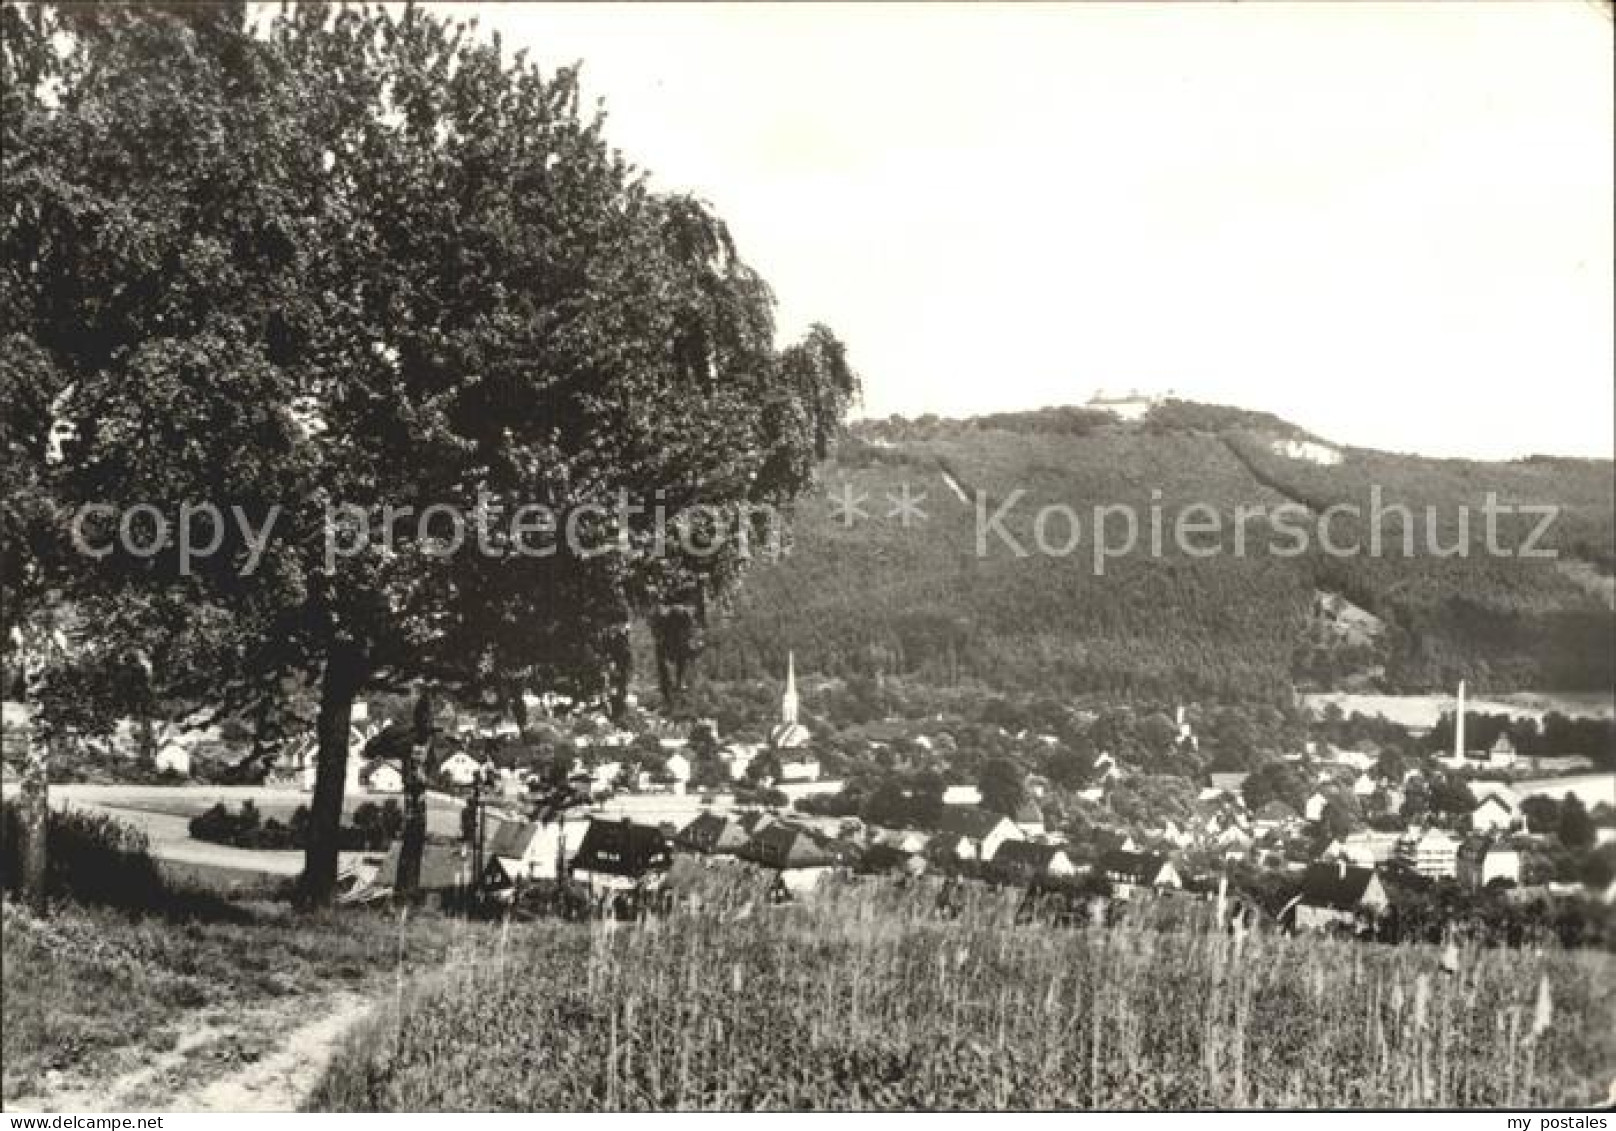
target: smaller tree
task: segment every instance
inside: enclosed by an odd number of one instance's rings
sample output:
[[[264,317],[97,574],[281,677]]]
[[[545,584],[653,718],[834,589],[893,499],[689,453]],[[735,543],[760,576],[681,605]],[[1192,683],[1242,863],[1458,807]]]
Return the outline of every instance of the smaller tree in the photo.
[[[1553,798],[1543,795],[1535,795],[1525,799],[1521,804],[1521,808],[1528,832],[1539,835],[1545,835],[1557,832],[1560,824],[1560,803]]]
[[[1561,804],[1558,827],[1558,838],[1565,847],[1574,851],[1586,850],[1592,846],[1596,835],[1592,820],[1583,802],[1575,794],[1568,794]]]
[[[1013,816],[1025,799],[1025,780],[1021,768],[1012,758],[998,757],[984,762],[979,772],[977,785],[981,795],[983,808],[1008,816]]]

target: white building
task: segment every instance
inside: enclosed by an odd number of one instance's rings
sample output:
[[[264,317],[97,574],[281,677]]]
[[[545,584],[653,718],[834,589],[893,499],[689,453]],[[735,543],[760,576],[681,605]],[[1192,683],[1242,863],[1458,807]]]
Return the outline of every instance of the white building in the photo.
[[[1333,842],[1324,851],[1321,858],[1327,861],[1343,861],[1363,867],[1373,868],[1390,862],[1396,855],[1400,838],[1399,834],[1362,830]]]
[[[1505,793],[1488,793],[1469,817],[1471,830],[1480,833],[1493,833],[1510,831],[1520,823],[1520,812]]]
[[[782,759],[780,763],[780,782],[787,783],[815,782],[819,780],[821,769],[818,759],[813,757],[803,757],[794,759]]]
[[[1451,835],[1440,829],[1428,829],[1422,832],[1412,832],[1398,843],[1397,856],[1400,861],[1418,874],[1432,878],[1451,878],[1456,876],[1459,842]]]
[[[361,782],[368,792],[379,794],[402,794],[404,787],[403,777],[399,769],[390,763],[376,762],[361,770]]]
[[[439,766],[439,773],[454,784],[462,786],[469,785],[475,780],[481,768],[476,759],[463,751],[457,751],[442,761]]]
[[[1088,400],[1085,407],[1091,410],[1110,413],[1121,420],[1130,422],[1140,420],[1163,401],[1161,396],[1142,393],[1136,389],[1123,393],[1112,393],[1102,389],[1097,391]]]
[[[1485,887],[1496,879],[1519,885],[1521,873],[1521,862],[1520,853],[1512,848],[1496,845],[1487,849],[1481,859],[1479,873],[1476,878],[1477,886]]]
[[[191,772],[191,755],[188,748],[176,740],[170,739],[159,747],[154,757],[154,764],[159,771],[168,772],[188,777]]]
[[[665,768],[667,773],[673,780],[674,793],[684,794],[692,772],[692,766],[688,757],[681,753],[673,753],[665,760]]]
[[[732,782],[744,779],[751,763],[759,752],[759,747],[754,744],[731,743],[720,750],[719,757],[727,764]]]

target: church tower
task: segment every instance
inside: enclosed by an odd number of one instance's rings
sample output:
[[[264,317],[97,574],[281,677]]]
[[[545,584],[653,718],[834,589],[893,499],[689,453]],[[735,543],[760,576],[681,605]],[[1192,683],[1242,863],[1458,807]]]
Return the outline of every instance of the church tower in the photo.
[[[781,723],[792,726],[798,722],[798,708],[799,704],[795,681],[794,668],[794,654],[788,651],[788,666],[785,687],[782,698],[781,707]]]
[[[772,728],[769,738],[770,745],[778,749],[790,749],[804,747],[811,741],[811,733],[798,721],[799,701],[795,678],[794,655],[788,652],[788,664],[785,687],[781,698],[781,721]]]

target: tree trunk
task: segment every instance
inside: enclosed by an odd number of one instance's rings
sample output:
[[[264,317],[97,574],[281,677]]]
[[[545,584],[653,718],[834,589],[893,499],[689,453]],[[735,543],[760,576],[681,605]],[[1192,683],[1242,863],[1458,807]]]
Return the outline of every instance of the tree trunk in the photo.
[[[21,889],[28,906],[37,914],[43,915],[48,909],[47,877],[48,869],[47,835],[48,823],[48,779],[50,743],[38,718],[35,703],[31,701],[27,704],[29,716],[26,734],[26,759],[19,792],[19,807],[23,836],[23,850],[21,864]]]
[[[145,768],[154,768],[157,745],[155,724],[149,709],[143,709],[140,714],[138,732],[138,761]]]
[[[411,897],[419,888],[422,856],[427,833],[426,792],[426,767],[430,765],[434,731],[431,704],[426,692],[422,690],[416,702],[411,746],[402,759],[401,771],[404,785],[404,823],[402,832],[399,863],[394,890],[397,895]]]
[[[327,660],[322,679],[320,703],[316,725],[318,744],[317,769],[310,814],[310,824],[300,891],[301,902],[308,906],[328,906],[333,899],[338,869],[341,818],[344,798],[353,701],[366,673],[359,657],[351,652],[334,650]]]

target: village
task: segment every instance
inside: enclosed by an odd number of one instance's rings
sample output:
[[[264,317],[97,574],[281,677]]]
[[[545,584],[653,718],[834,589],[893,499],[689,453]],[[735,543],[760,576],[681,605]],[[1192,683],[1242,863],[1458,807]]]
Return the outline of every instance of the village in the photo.
[[[1079,788],[1062,791],[1046,776],[1030,771],[1005,798],[992,782],[947,779],[946,735],[914,734],[903,744],[938,770],[918,777],[892,774],[859,804],[847,780],[826,768],[847,763],[821,747],[803,717],[794,659],[788,658],[777,716],[759,741],[723,741],[709,718],[680,727],[644,714],[638,733],[552,697],[529,696],[535,717],[578,716],[571,747],[545,766],[521,765],[518,725],[509,717],[460,713],[430,770],[432,834],[423,851],[420,890],[454,907],[522,908],[552,898],[559,884],[588,895],[597,914],[631,914],[675,900],[691,868],[724,868],[761,875],[773,901],[809,899],[825,883],[878,876],[1018,887],[1042,899],[1063,891],[1118,908],[1140,900],[1244,899],[1243,909],[1285,929],[1373,934],[1392,910],[1391,889],[1448,892],[1444,930],[1465,920],[1464,895],[1542,908],[1546,901],[1610,905],[1616,890],[1599,864],[1616,852],[1616,784],[1587,757],[1536,758],[1518,753],[1505,732],[1480,747],[1465,741],[1464,685],[1457,691],[1452,748],[1423,759],[1391,758],[1314,741],[1253,771],[1210,771],[1155,810],[1123,806],[1131,819],[1091,820],[1142,778],[1159,780],[1100,751]],[[397,760],[374,756],[391,722],[361,707],[353,724],[347,787],[350,804],[392,816],[372,823],[393,840],[344,853],[343,902],[366,903],[389,897],[399,868],[398,805],[405,783]],[[313,788],[313,740],[289,741],[269,766],[270,803]],[[163,780],[181,781],[192,769],[185,742],[164,741],[154,757]],[[1179,707],[1171,747],[1193,753],[1200,740]],[[230,811],[228,789],[214,815]],[[210,836],[195,819],[189,835]]]

